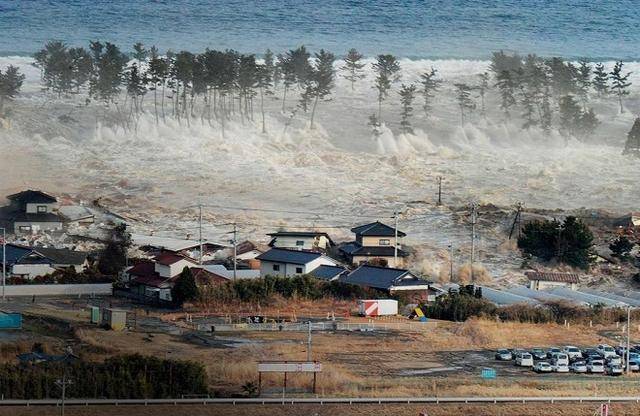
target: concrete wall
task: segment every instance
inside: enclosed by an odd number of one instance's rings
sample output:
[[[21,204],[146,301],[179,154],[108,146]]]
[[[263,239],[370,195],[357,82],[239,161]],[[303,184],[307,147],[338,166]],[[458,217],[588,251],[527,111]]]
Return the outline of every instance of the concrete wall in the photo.
[[[12,266],[10,274],[23,276],[29,279],[33,279],[37,276],[43,276],[50,273],[54,272],[56,270],[48,264],[16,264]]]
[[[57,204],[55,203],[50,204],[40,203],[30,203],[26,204],[26,212],[33,214],[42,213],[44,212],[39,212],[37,208],[38,206],[42,206],[46,208],[46,213],[50,213],[57,209]]]
[[[559,287],[566,287],[572,290],[577,290],[577,284],[573,283],[557,282],[547,281],[531,280],[529,283],[529,288],[533,290],[540,290],[551,289]]]
[[[33,285],[9,285],[5,286],[5,296],[66,296],[89,295],[112,295],[112,283],[98,283],[96,284],[55,284]]]

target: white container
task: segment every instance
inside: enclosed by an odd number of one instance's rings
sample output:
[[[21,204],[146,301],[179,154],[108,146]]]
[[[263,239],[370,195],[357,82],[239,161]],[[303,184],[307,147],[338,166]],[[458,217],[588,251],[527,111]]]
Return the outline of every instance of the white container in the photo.
[[[381,316],[398,315],[398,301],[391,299],[371,299],[369,300],[359,300],[358,302],[359,314],[362,316]]]

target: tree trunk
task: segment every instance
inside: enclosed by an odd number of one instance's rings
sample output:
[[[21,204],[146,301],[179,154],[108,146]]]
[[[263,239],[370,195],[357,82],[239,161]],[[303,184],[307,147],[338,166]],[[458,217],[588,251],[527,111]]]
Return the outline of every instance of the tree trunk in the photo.
[[[260,107],[262,118],[262,133],[266,133],[265,117],[264,106],[264,95],[263,88],[260,88],[260,94],[261,98]]]
[[[166,122],[165,109],[164,110],[165,92],[165,86],[166,84],[164,80],[163,81],[162,89],[161,106],[163,122]]]
[[[282,111],[284,114],[285,110],[285,105],[287,89],[287,85],[285,83],[284,88],[283,98],[282,107]]]
[[[314,102],[312,109],[310,123],[310,129],[314,129],[314,121],[315,113],[317,105],[319,99],[319,95],[317,94],[316,94]]]
[[[155,86],[154,91],[154,109],[156,124],[159,124],[158,110],[157,107],[157,86]]]

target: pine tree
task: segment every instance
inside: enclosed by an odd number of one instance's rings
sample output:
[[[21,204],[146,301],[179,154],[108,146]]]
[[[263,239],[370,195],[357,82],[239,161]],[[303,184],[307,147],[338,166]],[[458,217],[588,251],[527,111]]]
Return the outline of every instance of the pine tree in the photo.
[[[258,68],[254,55],[241,55],[239,61],[237,84],[239,91],[240,106],[241,112],[241,117],[245,116],[249,118],[250,103],[255,95],[255,88],[257,87],[258,79]]]
[[[126,75],[126,79],[127,85],[126,84],[127,93],[131,98],[131,102],[132,108],[135,108],[136,114],[139,110],[138,100],[146,91],[146,82],[144,78],[140,73],[137,64],[133,63],[128,70]]]
[[[334,63],[335,59],[335,55],[322,49],[321,48],[320,52],[315,54],[315,61],[308,84],[305,91],[312,96],[314,100],[310,121],[310,128],[314,129],[314,121],[317,105],[319,100],[324,100],[331,92],[334,86],[335,74]]]
[[[157,91],[160,86],[162,86],[162,97],[161,101],[162,107],[162,116],[164,121],[165,116],[164,111],[164,90],[169,67],[166,59],[159,56],[156,48],[152,47],[150,51],[150,58],[148,66],[149,82],[154,93],[154,109],[156,124],[159,122]]]
[[[400,124],[401,128],[403,134],[413,134],[413,130],[410,119],[413,113],[413,109],[412,105],[415,98],[416,86],[413,84],[408,85],[402,84],[399,92],[401,105],[401,120]]]
[[[81,47],[76,48],[72,48],[68,51],[70,58],[72,74],[72,79],[73,87],[76,91],[77,94],[82,86],[83,87],[90,80],[93,69],[93,60],[91,54],[85,49]]]
[[[354,90],[354,86],[357,81],[364,78],[365,76],[363,69],[365,65],[362,61],[363,55],[358,52],[355,48],[351,48],[348,52],[344,59],[345,64],[340,68],[347,73],[343,77],[350,82],[352,91]]]
[[[580,98],[584,107],[586,107],[588,96],[589,90],[591,86],[591,77],[592,69],[590,65],[586,60],[582,60],[578,69],[576,81],[577,89],[577,94]]]
[[[457,83],[453,85],[456,87],[456,97],[460,111],[461,115],[461,124],[464,126],[466,115],[470,112],[475,108],[475,104],[471,98],[471,87],[464,83]]]
[[[630,154],[640,156],[640,117],[635,119],[635,120],[631,129],[628,133],[623,154]]]
[[[90,95],[96,99],[100,99],[106,102],[110,102],[119,94],[122,84],[124,68],[127,62],[127,57],[117,46],[107,41],[104,45],[99,42],[92,42],[91,46],[94,62],[94,72],[90,81]]]
[[[371,127],[374,137],[379,137],[381,134],[380,129],[381,125],[375,113],[374,113],[369,116],[367,125]]]
[[[609,91],[609,87],[608,83],[609,79],[609,75],[606,71],[604,66],[601,62],[595,65],[594,74],[594,78],[592,84],[595,90],[599,97],[606,96]]]
[[[53,41],[47,43],[43,49],[34,55],[36,61],[36,65],[41,68],[45,88],[54,92],[59,97],[72,91],[74,87],[73,80],[73,69],[72,58],[66,45],[62,42],[57,41]]]
[[[543,130],[548,133],[550,132],[552,123],[551,98],[551,94],[549,86],[546,86],[543,92],[541,100],[540,119],[540,125]]]
[[[276,85],[279,80],[276,75],[277,67],[275,63],[274,56],[273,52],[270,49],[266,49],[264,56],[264,63],[263,65],[266,72],[263,76],[267,76],[270,81],[271,85]]]
[[[277,66],[279,74],[282,76],[283,86],[282,111],[283,113],[285,110],[286,98],[288,90],[291,86],[295,84],[296,79],[292,61],[289,55],[285,54],[286,55],[279,55],[278,58],[278,66]]]
[[[577,135],[579,122],[582,113],[581,109],[572,95],[567,95],[559,99],[559,104],[560,132],[566,137]]]
[[[133,45],[133,50],[132,57],[136,60],[138,64],[146,60],[149,53],[141,42],[138,42]]]
[[[505,70],[498,74],[497,79],[496,86],[500,93],[501,98],[501,102],[500,107],[505,113],[507,117],[510,117],[510,108],[516,104],[515,91],[515,83],[511,72]]]
[[[481,99],[481,112],[482,116],[486,118],[485,96],[489,88],[490,88],[489,83],[490,75],[486,72],[478,75],[480,82],[477,88]]]
[[[522,127],[524,129],[529,129],[530,127],[535,126],[538,122],[535,118],[535,98],[532,93],[528,92],[527,88],[521,87],[521,97],[520,102],[522,105],[524,111],[522,115],[525,121]]]
[[[273,68],[266,64],[257,66],[257,85],[256,85],[260,92],[260,106],[262,121],[262,133],[266,133],[265,115],[264,106],[264,95],[271,95],[272,93],[271,89],[273,85]]]
[[[620,108],[620,112],[623,114],[624,110],[622,102],[622,97],[628,95],[629,93],[628,89],[631,85],[631,83],[628,79],[632,72],[627,72],[624,76],[622,73],[623,65],[622,61],[617,61],[614,66],[613,70],[610,74],[610,78],[612,81],[612,89],[618,97]]]
[[[424,112],[426,117],[429,117],[431,115],[432,105],[432,101],[442,82],[441,80],[436,78],[437,74],[437,70],[432,67],[430,71],[426,71],[420,75],[420,80],[422,88],[421,90],[424,102],[423,107]]]
[[[14,100],[18,95],[25,79],[25,75],[20,73],[19,69],[17,67],[9,65],[3,73],[0,69],[0,117],[4,116],[4,107],[6,102],[9,101]]]
[[[400,67],[399,63],[393,55],[388,54],[384,55],[382,54],[377,56],[377,61],[373,64],[373,68],[376,74],[375,84],[374,88],[378,90],[378,122],[382,122],[381,113],[382,103],[387,97],[393,83],[398,81],[400,77],[399,75]]]

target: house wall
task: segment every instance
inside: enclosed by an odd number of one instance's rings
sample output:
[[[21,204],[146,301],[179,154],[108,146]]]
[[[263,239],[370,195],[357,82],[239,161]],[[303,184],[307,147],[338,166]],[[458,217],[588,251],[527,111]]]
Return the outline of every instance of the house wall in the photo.
[[[57,209],[57,204],[55,203],[48,204],[40,203],[28,203],[25,208],[26,212],[32,214],[43,213],[43,212],[39,212],[37,208],[40,206],[45,207],[46,211],[45,212],[50,213]]]
[[[374,259],[386,259],[388,267],[397,268],[402,268],[405,262],[403,257],[398,257],[396,262],[393,256],[389,257],[383,256],[353,256],[352,261],[354,265],[359,265],[370,261]]]
[[[284,236],[277,236],[273,244],[273,247],[278,248],[285,248],[303,250],[310,250],[319,249],[326,250],[328,244],[328,240],[325,236],[313,237],[306,237]],[[303,241],[303,245],[299,247],[296,243],[299,241]]]
[[[364,246],[381,246],[380,240],[389,240],[389,244],[385,246],[395,246],[395,236],[388,237],[374,236],[363,236],[359,242]],[[398,241],[398,246],[400,249],[402,240],[399,236]]]
[[[49,264],[14,264],[10,271],[10,275],[22,276],[28,279],[32,279],[38,276],[42,276],[51,273],[56,270]]]
[[[251,251],[241,254],[240,254],[236,256],[237,260],[249,260],[253,259],[263,253],[257,250],[251,250]],[[231,253],[231,256],[233,256],[233,253]]]
[[[14,222],[14,234],[22,234],[41,231],[47,231],[62,230],[62,222]],[[31,229],[28,231],[21,231],[21,227],[28,227]]]
[[[285,263],[261,261],[260,272],[260,276],[264,277],[268,275],[281,277],[298,275],[299,274],[306,274],[310,272],[321,265],[330,265],[334,266],[338,264],[327,257],[320,257],[304,265],[300,265]],[[277,271],[273,270],[273,265],[279,265],[280,269]],[[301,271],[296,270],[301,267]]]
[[[573,283],[557,282],[544,281],[534,280],[530,280],[529,283],[529,288],[533,290],[543,290],[553,288],[562,287],[566,287],[572,290],[577,290],[577,284]]]
[[[161,276],[170,278],[175,276],[179,274],[183,271],[184,267],[191,267],[196,266],[196,264],[187,260],[183,259],[169,266],[163,265],[156,262],[154,268],[157,273]]]

